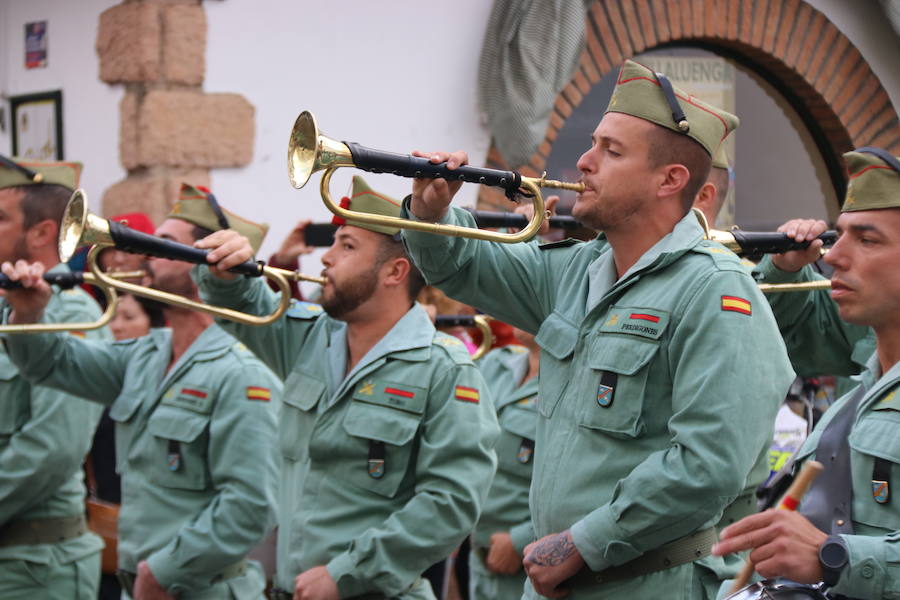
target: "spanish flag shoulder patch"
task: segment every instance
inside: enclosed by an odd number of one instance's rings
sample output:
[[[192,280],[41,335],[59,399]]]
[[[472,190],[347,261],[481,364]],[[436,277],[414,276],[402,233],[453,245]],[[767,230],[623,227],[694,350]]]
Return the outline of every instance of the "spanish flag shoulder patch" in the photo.
[[[271,400],[271,393],[270,388],[254,386],[248,386],[246,389],[247,399],[251,400],[267,402]]]
[[[721,310],[741,313],[747,315],[752,315],[752,309],[750,301],[740,297],[724,295],[721,298]]]
[[[460,401],[478,404],[480,400],[480,396],[479,391],[475,388],[460,386],[455,386],[455,398]]]

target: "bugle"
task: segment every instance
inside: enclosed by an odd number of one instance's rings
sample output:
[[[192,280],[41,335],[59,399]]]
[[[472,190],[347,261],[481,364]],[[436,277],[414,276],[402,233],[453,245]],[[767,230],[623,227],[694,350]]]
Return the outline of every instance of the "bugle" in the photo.
[[[475,327],[482,333],[482,340],[475,353],[471,357],[473,361],[481,358],[491,349],[494,340],[492,331],[490,327],[490,318],[486,315],[436,315],[434,324],[437,329],[456,327]]]
[[[510,228],[521,229],[527,226],[529,220],[523,215],[510,212],[486,211],[469,208],[463,208],[473,216],[479,228]],[[334,241],[334,236],[338,226],[331,223],[311,223],[304,229],[304,242],[307,246],[316,247],[327,247],[332,245]],[[545,218],[551,228],[557,228],[567,230],[575,230],[585,227],[573,217],[566,215],[553,215]]]
[[[812,241],[798,242],[793,238],[784,233],[778,232],[761,232],[745,231],[735,228],[729,231],[712,229],[703,213],[697,208],[691,209],[704,231],[705,238],[719,243],[740,256],[767,254],[776,254],[808,248]],[[837,232],[830,229],[816,238],[822,240],[825,246],[832,246],[837,240]]]
[[[523,176],[517,172],[467,166],[449,170],[445,163],[435,164],[424,158],[371,149],[353,142],[341,142],[320,134],[313,114],[305,110],[297,118],[291,132],[288,150],[288,171],[291,184],[298,189],[303,187],[314,172],[324,169],[320,187],[322,199],[328,209],[340,217],[363,223],[499,242],[513,243],[529,240],[537,233],[545,214],[544,202],[540,189],[544,187],[582,192],[584,188],[583,183],[571,183]],[[511,200],[522,194],[531,198],[534,211],[531,221],[517,234],[508,234],[443,224],[422,222],[399,218],[358,212],[343,208],[334,202],[330,192],[330,182],[334,171],[341,167],[353,167],[373,173],[389,173],[398,176],[416,178],[439,178],[462,181],[503,188]]]
[[[275,282],[281,295],[279,305],[274,312],[266,316],[251,315],[230,309],[203,304],[174,294],[119,280],[100,270],[97,260],[100,251],[107,247],[113,247],[126,252],[188,262],[196,264],[207,264],[208,251],[133,230],[122,224],[98,217],[87,210],[87,202],[85,192],[79,189],[72,195],[66,209],[60,229],[59,252],[62,261],[68,260],[79,246],[92,245],[87,261],[92,274],[100,284],[117,290],[152,299],[167,304],[201,312],[247,325],[266,325],[278,319],[289,307],[291,298],[289,280],[305,280],[324,284],[324,278],[305,275],[291,271],[270,267],[261,262],[249,261],[234,267],[229,271],[254,277],[263,276]]]
[[[108,324],[114,316],[119,300],[118,296],[113,288],[99,283],[92,273],[80,272],[61,272],[59,273],[45,273],[43,278],[49,285],[56,285],[63,289],[70,289],[83,283],[89,283],[96,286],[103,293],[106,303],[106,308],[97,320],[90,322],[29,323],[17,324],[0,324],[0,333],[6,333],[17,334],[63,332],[68,331],[84,331],[98,329]],[[0,274],[0,289],[6,290],[20,288],[21,282],[11,280],[6,274]],[[143,276],[143,271],[119,272],[118,277],[137,276]]]

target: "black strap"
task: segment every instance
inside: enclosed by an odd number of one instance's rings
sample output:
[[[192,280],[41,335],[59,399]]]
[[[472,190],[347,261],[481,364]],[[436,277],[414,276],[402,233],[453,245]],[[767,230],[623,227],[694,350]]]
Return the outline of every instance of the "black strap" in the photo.
[[[675,124],[682,133],[688,133],[690,126],[687,120],[684,112],[677,99],[672,85],[667,76],[661,73],[656,72],[655,75],[659,83],[668,104],[672,112],[672,117]]]
[[[873,466],[872,481],[872,494],[875,501],[880,504],[887,504],[890,500],[890,487],[891,461],[885,459],[880,457],[875,457]]]
[[[824,471],[817,477],[808,490],[800,507],[800,512],[805,516],[819,529],[830,534],[852,534],[852,478],[848,437],[855,419],[856,410],[866,392],[866,388],[861,384],[850,399],[826,426],[819,440],[815,453],[816,459],[825,466]]]
[[[376,440],[369,440],[368,467],[368,472],[369,476],[376,479],[380,479],[384,476],[386,468],[385,463],[385,458],[386,454],[384,442]]]
[[[43,175],[15,162],[7,157],[0,155],[0,164],[8,168],[19,171],[35,183],[41,183],[43,179]]]
[[[208,192],[206,194],[207,200],[217,219],[219,225],[221,229],[229,229],[230,225],[228,220],[217,201],[215,197],[212,193]]]
[[[609,408],[613,403],[618,374],[616,372],[608,371],[602,371],[600,382],[598,389],[597,396],[597,401],[600,406],[604,408]]]
[[[180,441],[168,439],[167,458],[167,465],[170,471],[178,471],[181,466],[181,460]]]
[[[855,150],[856,152],[873,154],[882,160],[900,175],[900,162],[891,154],[882,148],[866,146]]]

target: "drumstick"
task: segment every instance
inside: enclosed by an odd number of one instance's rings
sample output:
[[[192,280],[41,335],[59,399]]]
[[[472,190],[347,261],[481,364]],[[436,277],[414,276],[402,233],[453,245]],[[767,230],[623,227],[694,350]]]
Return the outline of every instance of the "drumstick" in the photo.
[[[805,463],[801,470],[788,489],[777,508],[783,510],[796,510],[805,494],[816,477],[821,473],[824,468],[820,462],[810,460]],[[730,590],[729,595],[738,591],[746,585],[754,571],[754,564],[748,557],[741,571],[735,579]]]

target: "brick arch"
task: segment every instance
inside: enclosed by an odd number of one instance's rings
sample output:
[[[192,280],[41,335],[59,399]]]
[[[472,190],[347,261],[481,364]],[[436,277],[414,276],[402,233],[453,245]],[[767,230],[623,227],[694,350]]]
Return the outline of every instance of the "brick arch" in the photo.
[[[900,154],[900,122],[887,94],[856,47],[819,11],[801,0],[596,0],[588,12],[586,23],[586,47],[573,78],[557,97],[544,139],[536,151],[520,169],[526,175],[537,176],[544,168],[553,144],[566,119],[601,78],[617,68],[625,59],[648,50],[679,45],[699,46],[735,60],[767,79],[795,108],[812,134],[827,165],[839,197],[843,196],[845,180],[839,156],[854,147],[869,145],[885,147],[894,154]],[[509,168],[495,147],[490,148],[487,164],[499,168]]]

